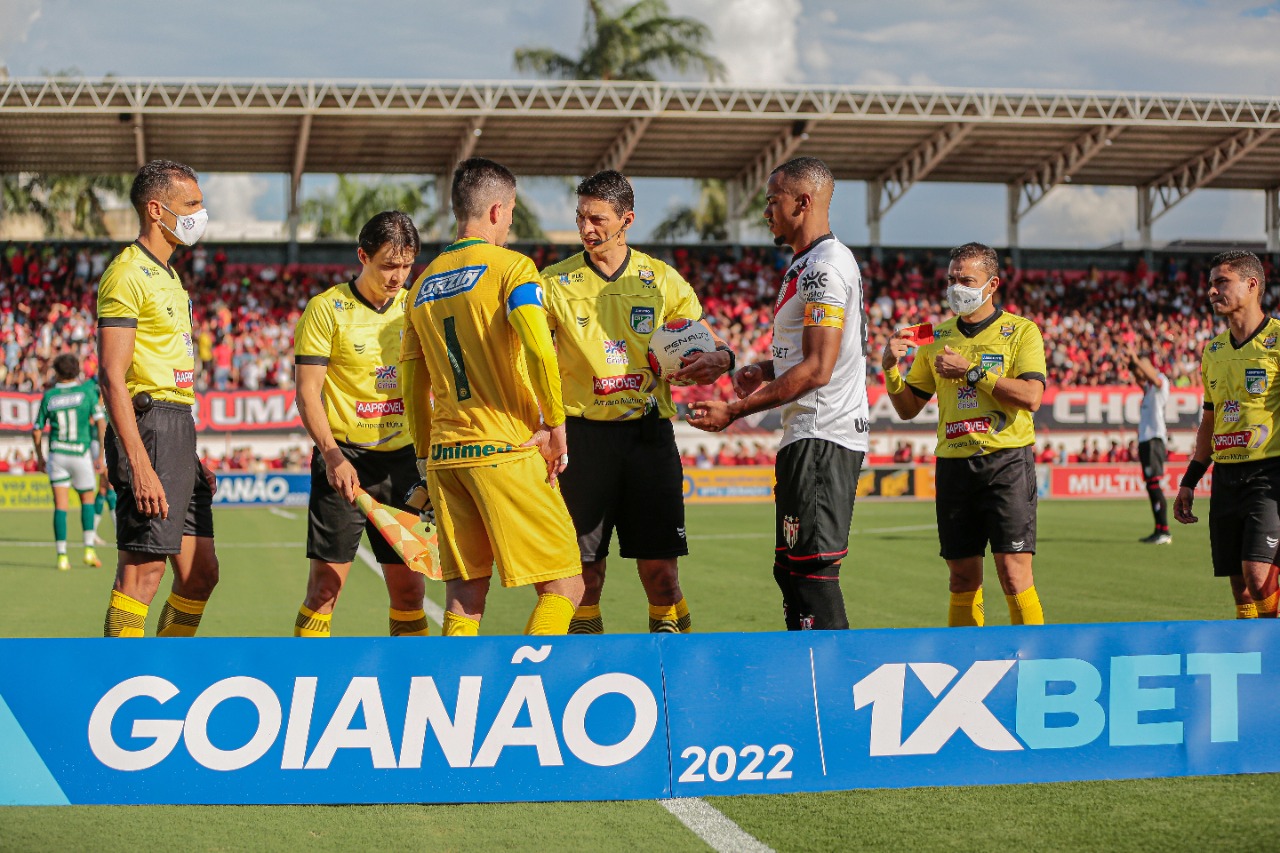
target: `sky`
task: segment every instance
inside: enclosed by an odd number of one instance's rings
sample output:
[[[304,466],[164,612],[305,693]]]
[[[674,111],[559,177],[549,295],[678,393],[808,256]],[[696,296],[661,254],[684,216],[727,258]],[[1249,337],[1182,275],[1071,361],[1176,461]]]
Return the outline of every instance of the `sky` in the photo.
[[[894,3],[842,0],[668,0],[673,13],[701,18],[714,32],[713,51],[726,66],[730,83],[1016,88],[1267,95],[1280,94],[1280,0],[1020,0],[904,0]],[[435,0],[384,0],[363,9],[330,0],[234,0],[189,4],[110,0],[0,0],[0,63],[12,76],[31,76],[73,68],[89,76],[476,80],[521,79],[510,59],[517,46],[549,46],[573,54],[581,42],[585,4],[576,0],[477,0],[468,4]],[[884,244],[945,245],[976,239],[1001,245],[1005,239],[1005,189],[1001,186],[924,184],[913,187],[883,220]],[[1057,187],[1022,223],[1022,245],[1084,247],[1136,239],[1136,193],[1130,188]],[[1260,240],[1265,236],[1262,193],[1200,190],[1154,224],[1156,242],[1180,238]],[[210,174],[202,181],[214,218],[280,220],[286,202],[283,176]],[[638,233],[693,195],[690,181],[637,180]],[[833,228],[848,243],[866,243],[865,188],[858,182],[840,182],[833,208]],[[560,181],[535,181],[531,195],[548,229],[571,229],[573,201]],[[304,180],[303,194],[323,191],[333,178],[318,176]]]

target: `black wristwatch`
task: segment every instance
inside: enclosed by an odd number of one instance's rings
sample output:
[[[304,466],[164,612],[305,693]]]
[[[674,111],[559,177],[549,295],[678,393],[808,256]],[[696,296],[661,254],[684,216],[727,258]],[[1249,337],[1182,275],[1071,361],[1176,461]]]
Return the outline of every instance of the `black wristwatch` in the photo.
[[[973,387],[983,380],[987,376],[987,372],[985,368],[978,366],[973,366],[965,374],[965,380],[968,386]]]
[[[716,351],[725,352],[730,355],[730,364],[727,373],[732,375],[736,369],[736,355],[730,347],[726,346],[717,346]]]

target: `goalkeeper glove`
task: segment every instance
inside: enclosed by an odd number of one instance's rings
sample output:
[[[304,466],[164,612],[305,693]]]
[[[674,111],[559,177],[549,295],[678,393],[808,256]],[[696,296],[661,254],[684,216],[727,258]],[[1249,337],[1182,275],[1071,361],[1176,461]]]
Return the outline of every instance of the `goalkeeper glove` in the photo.
[[[421,520],[431,526],[435,525],[435,513],[426,483],[426,459],[416,459],[418,472],[421,478],[409,491],[404,498],[406,505],[418,512]]]

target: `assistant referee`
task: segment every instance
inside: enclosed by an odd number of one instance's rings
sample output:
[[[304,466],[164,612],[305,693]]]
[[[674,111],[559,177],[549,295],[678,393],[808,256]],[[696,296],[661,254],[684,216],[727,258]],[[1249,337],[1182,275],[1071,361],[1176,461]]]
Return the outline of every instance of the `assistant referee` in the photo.
[[[419,235],[409,215],[388,210],[371,218],[359,232],[357,254],[362,267],[358,277],[323,291],[309,301],[295,331],[294,351],[297,408],[313,443],[307,541],[310,570],[306,596],[295,621],[294,636],[329,637],[332,614],[365,530],[374,557],[381,565],[390,600],[389,629],[390,636],[427,636],[428,626],[423,608],[425,577],[407,568],[371,522],[353,504],[357,486],[380,502],[405,508],[404,497],[417,481],[412,438],[407,423],[398,363],[405,318],[405,285],[420,247]]]
[[[118,566],[104,628],[105,637],[143,637],[147,611],[163,576],[166,558],[174,568],[172,591],[160,616],[156,636],[193,636],[218,578],[212,511],[215,477],[198,460],[192,407],[195,400],[190,300],[169,260],[178,245],[193,246],[201,237],[208,219],[195,171],[180,163],[156,159],[139,169],[129,193],[140,223],[139,238],[120,253],[102,275],[98,291],[99,378],[109,419],[105,451],[109,479],[119,496],[116,511]]]

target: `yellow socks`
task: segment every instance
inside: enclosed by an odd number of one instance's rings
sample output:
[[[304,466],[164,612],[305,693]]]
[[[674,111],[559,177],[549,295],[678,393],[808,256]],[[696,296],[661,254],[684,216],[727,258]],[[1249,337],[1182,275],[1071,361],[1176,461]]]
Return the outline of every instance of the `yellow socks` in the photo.
[[[595,605],[585,605],[577,608],[569,624],[568,634],[603,634],[603,623],[599,604]]]
[[[983,626],[985,619],[982,592],[980,588],[971,592],[951,593],[948,615],[948,627],[976,626]]]
[[[648,609],[649,613],[649,633],[691,633],[691,621],[686,600],[682,599],[674,605],[650,605]]]
[[[149,606],[118,591],[113,590],[110,597],[109,607],[106,615],[104,627],[104,637],[143,637],[145,621]]]
[[[1252,602],[1242,604],[1236,604],[1236,619],[1254,619],[1258,618],[1258,611],[1256,605]]]
[[[389,630],[390,636],[429,636],[429,625],[423,609],[411,610],[400,610],[390,607],[389,614]]]
[[[450,611],[446,611],[442,632],[442,636],[478,636],[479,621]]]
[[[1278,605],[1280,602],[1280,590],[1277,590],[1264,600],[1256,603],[1256,610],[1258,618],[1276,618]]]
[[[544,593],[538,596],[538,601],[529,619],[524,634],[529,635],[566,635],[575,612],[575,607],[570,599],[560,595],[551,593]]]
[[[171,593],[162,609],[157,626],[157,637],[194,637],[198,628],[207,602],[188,599]]]
[[[294,637],[330,637],[332,614],[322,614],[311,610],[304,605],[299,608],[299,613],[295,622]]]
[[[1034,586],[1032,586],[1017,595],[1005,595],[1012,625],[1041,625],[1045,624],[1044,616],[1041,604]]]

